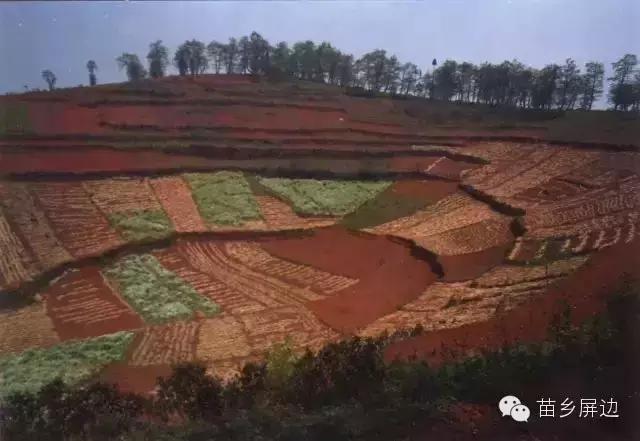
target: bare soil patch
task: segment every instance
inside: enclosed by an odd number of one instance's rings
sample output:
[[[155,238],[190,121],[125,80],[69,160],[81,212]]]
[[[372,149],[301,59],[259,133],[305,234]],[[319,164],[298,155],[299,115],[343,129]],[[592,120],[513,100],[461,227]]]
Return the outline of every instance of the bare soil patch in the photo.
[[[432,271],[429,263],[414,256],[410,247],[405,243],[395,241],[387,237],[353,233],[338,227],[332,227],[318,230],[305,237],[270,241],[262,244],[265,250],[276,256],[302,263],[336,274],[340,274],[361,280],[358,284],[349,287],[325,299],[309,303],[308,307],[324,322],[339,332],[350,333],[416,298],[428,285],[438,278]]]
[[[62,340],[93,337],[125,330],[136,329],[143,325],[141,318],[108,286],[97,267],[85,267],[67,274],[55,282],[43,293],[47,306],[47,311],[53,322],[56,330]]]

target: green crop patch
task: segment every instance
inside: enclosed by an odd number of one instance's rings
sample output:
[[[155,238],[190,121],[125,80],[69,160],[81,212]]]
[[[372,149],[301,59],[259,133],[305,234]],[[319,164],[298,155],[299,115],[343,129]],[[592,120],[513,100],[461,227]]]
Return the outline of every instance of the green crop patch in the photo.
[[[126,351],[133,338],[133,332],[120,332],[113,334],[81,341],[66,342],[47,349],[32,349],[21,353],[0,358],[0,398],[16,392],[35,392],[56,378],[60,378],[67,384],[75,384],[90,378],[106,365],[123,359]]]
[[[391,181],[358,181],[272,178],[259,178],[259,183],[278,196],[290,202],[297,213],[305,215],[345,215],[355,210],[369,200],[375,197],[390,185]]]
[[[116,283],[122,296],[147,323],[159,324],[174,320],[191,319],[197,310],[207,316],[213,316],[219,312],[219,306],[197,293],[193,288],[179,277],[162,266],[154,256],[147,254],[143,255],[135,255],[124,258],[105,270],[105,274]]]
[[[172,224],[166,215],[162,210],[146,210],[148,211],[114,213],[109,215],[109,221],[127,240],[138,241],[145,241],[165,238],[173,232]]]
[[[184,174],[192,190],[193,197],[203,218],[211,225],[240,226],[248,221],[261,219],[260,211],[250,187],[242,173],[236,172],[223,171],[214,173],[202,173]]]
[[[28,112],[28,108],[25,104],[17,103],[5,103],[0,105],[0,135],[4,135],[14,133],[31,133],[31,128]]]

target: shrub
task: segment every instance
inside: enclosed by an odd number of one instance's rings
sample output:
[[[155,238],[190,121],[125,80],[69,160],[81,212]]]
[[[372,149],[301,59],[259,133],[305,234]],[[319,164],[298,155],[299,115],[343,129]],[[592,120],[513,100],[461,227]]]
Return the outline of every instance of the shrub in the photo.
[[[107,441],[115,439],[132,428],[136,419],[140,417],[145,406],[145,400],[137,395],[120,393],[114,386],[101,383],[94,383],[82,388],[71,388],[59,378],[44,386],[37,394],[14,393],[6,399],[6,411],[2,417],[1,424],[7,439],[40,439],[57,440],[78,438],[96,441]]]
[[[201,419],[208,419],[219,416],[223,409],[222,395],[223,387],[218,379],[206,374],[206,366],[195,363],[185,363],[175,366],[170,377],[159,379],[156,403],[156,408],[159,414],[165,420],[172,415],[177,415],[184,419],[196,420]]]

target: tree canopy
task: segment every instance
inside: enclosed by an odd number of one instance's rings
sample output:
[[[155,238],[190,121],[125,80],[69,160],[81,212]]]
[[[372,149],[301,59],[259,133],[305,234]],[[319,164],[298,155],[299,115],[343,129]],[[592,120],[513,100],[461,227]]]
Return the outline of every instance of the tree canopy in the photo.
[[[44,70],[41,75],[47,84],[50,91],[54,89],[57,79],[54,73],[50,70]]]
[[[89,77],[90,85],[94,87],[97,83],[97,79],[95,73],[95,71],[99,68],[94,60],[89,60],[86,65],[86,67],[89,72]]]
[[[529,67],[517,60],[478,64],[447,59],[440,63],[435,58],[424,70],[413,62],[404,62],[382,49],[375,49],[357,58],[341,51],[328,42],[300,41],[292,44],[282,41],[272,45],[259,33],[253,31],[250,35],[229,39],[226,43],[214,40],[206,44],[195,39],[185,41],[175,52],[173,62],[180,75],[199,75],[210,69],[216,73],[266,75],[277,73],[281,76],[359,89],[368,94],[410,95],[440,100],[525,108],[570,110],[577,109],[590,110],[603,94],[605,72],[604,63],[589,60],[583,67],[570,57],[560,64],[548,64],[540,68]],[[608,99],[616,110],[638,110],[640,106],[640,74],[637,70],[637,57],[631,53],[612,64],[613,75],[607,79],[610,83]],[[156,78],[164,75],[168,64],[168,50],[159,40],[150,44],[148,56],[150,77]],[[140,78],[143,71],[131,54],[123,54],[121,66],[126,66],[129,79]]]
[[[137,55],[128,53],[124,53],[116,59],[120,69],[126,69],[126,73],[129,81],[136,81],[142,79],[146,77],[147,73],[144,67],[140,61]]]
[[[149,45],[149,51],[147,55],[147,59],[149,64],[149,74],[151,78],[159,78],[165,75],[166,68],[169,63],[169,52],[166,46],[163,45],[161,40],[157,40]]]

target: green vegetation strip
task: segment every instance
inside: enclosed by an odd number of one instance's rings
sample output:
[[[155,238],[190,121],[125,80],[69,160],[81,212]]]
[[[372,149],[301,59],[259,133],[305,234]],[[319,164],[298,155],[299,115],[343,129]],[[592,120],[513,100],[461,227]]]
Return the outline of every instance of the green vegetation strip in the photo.
[[[196,173],[184,175],[192,190],[193,197],[203,218],[211,225],[220,225],[239,226],[248,221],[261,219],[260,210],[248,183],[242,173],[224,171],[213,173]]]
[[[259,178],[259,183],[278,196],[287,200],[293,205],[294,210],[300,214],[313,215],[344,215],[353,211],[369,200],[375,197],[392,184],[388,181],[367,181],[296,179],[274,178]]]
[[[74,384],[88,379],[97,373],[103,366],[123,359],[125,352],[133,337],[133,332],[119,332],[114,334],[86,340],[69,342],[45,349],[31,349],[17,355],[12,355],[0,358],[0,396],[4,397],[14,392],[34,392],[59,377],[67,384]]]
[[[393,191],[393,187],[389,187],[374,198],[366,202],[356,210],[343,218],[342,224],[348,228],[355,229],[369,228],[389,222],[402,217],[408,216],[420,210],[433,203],[434,201],[402,194]]]
[[[114,227],[128,240],[137,241],[142,241],[160,239],[164,238],[171,234],[173,230],[170,220],[162,210],[148,210],[146,211],[132,212],[114,213],[109,216],[109,220]]]
[[[147,322],[157,324],[175,320],[192,318],[197,310],[207,316],[211,316],[219,313],[219,307],[214,303],[199,294],[189,285],[179,277],[162,266],[155,257],[146,254],[129,256],[121,260],[109,268],[104,273],[118,284],[121,294],[127,301],[142,317]]]
[[[4,135],[10,133],[28,133],[31,131],[31,127],[28,114],[28,109],[25,104],[17,103],[8,103],[4,104],[0,103],[0,135]]]

